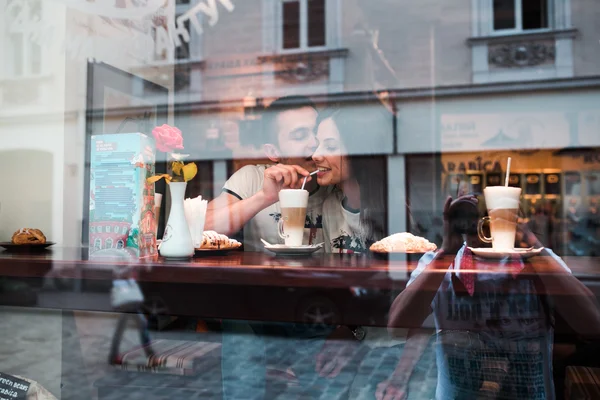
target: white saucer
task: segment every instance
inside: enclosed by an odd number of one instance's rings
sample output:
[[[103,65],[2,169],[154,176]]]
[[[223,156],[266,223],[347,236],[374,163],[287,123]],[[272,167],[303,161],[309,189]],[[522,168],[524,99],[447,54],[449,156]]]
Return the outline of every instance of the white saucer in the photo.
[[[518,258],[523,259],[531,258],[540,254],[544,247],[532,249],[521,249],[517,248],[510,250],[495,250],[492,248],[475,248],[469,247],[470,250],[476,255],[483,258],[490,259]]]
[[[266,249],[278,255],[294,256],[307,255],[311,254],[317,251],[323,247],[323,243],[318,243],[320,244],[313,245],[291,246],[287,246],[284,244],[265,245],[265,249]]]

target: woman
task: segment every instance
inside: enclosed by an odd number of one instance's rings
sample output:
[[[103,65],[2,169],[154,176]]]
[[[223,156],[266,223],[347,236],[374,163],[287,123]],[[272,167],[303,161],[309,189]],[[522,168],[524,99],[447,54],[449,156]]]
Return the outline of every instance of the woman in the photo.
[[[392,119],[383,108],[361,108],[348,107],[325,110],[319,115],[317,137],[319,146],[312,157],[318,168],[317,181],[320,186],[335,186],[334,190],[325,201],[323,208],[323,224],[326,243],[326,251],[341,253],[367,252],[371,244],[385,236],[387,231],[386,200],[385,186],[387,179],[385,157],[373,154],[391,145],[392,131]],[[386,128],[390,129],[388,137],[377,134],[386,132]]]
[[[312,157],[318,168],[317,181],[320,186],[335,186],[323,205],[323,229],[327,252],[340,253],[367,252],[371,244],[387,235],[386,191],[387,179],[387,163],[384,155],[379,155],[393,146],[392,117],[383,107],[366,106],[359,108],[349,106],[345,108],[324,110],[318,118],[317,138],[319,146]],[[385,327],[370,327],[361,328],[363,335],[359,349],[345,349],[331,352],[329,346],[335,347],[335,342],[327,342],[317,358],[317,370],[321,375],[334,374],[349,365],[357,365],[358,369],[350,387],[349,398],[356,399],[381,397],[377,392],[377,388],[392,386],[385,378],[392,375],[403,348],[404,338],[390,337]],[[356,343],[352,341],[343,341],[349,346]],[[367,294],[364,288],[359,295]]]

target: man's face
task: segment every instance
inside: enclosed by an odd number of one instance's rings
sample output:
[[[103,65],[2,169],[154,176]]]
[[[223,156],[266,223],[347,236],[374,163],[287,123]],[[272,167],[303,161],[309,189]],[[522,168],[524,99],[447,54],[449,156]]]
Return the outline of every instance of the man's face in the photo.
[[[281,156],[279,162],[291,165],[298,165],[312,172],[315,168],[314,162],[311,158],[318,145],[314,132],[317,118],[317,112],[314,108],[306,106],[301,108],[284,111],[279,114],[277,118],[278,136],[278,147]]]

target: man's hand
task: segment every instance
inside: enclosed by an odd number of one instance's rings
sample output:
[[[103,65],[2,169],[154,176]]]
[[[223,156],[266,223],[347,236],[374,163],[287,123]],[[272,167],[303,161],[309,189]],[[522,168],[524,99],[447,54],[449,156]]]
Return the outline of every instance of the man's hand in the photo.
[[[399,379],[401,378],[393,376],[389,379],[379,383],[376,389],[375,396],[377,400],[403,400],[408,397],[408,393],[407,382],[403,379]]]
[[[264,173],[264,178],[262,191],[266,202],[273,204],[277,202],[279,191],[283,189],[297,189],[301,188],[304,178],[308,176],[307,183],[312,179],[309,175],[308,171],[301,167],[296,165],[289,165],[277,164],[277,165],[267,168]]]

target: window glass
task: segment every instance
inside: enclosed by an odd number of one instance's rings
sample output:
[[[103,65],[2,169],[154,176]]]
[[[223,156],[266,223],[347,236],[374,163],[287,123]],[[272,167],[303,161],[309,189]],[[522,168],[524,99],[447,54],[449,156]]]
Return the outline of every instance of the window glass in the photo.
[[[108,0],[0,0],[0,356],[0,397],[64,399],[368,399],[565,399],[600,393],[600,243],[600,54],[598,50],[600,1],[586,0]]]
[[[300,48],[300,1],[283,1],[282,5],[283,13],[282,23],[283,41],[283,48],[286,49]]]
[[[516,29],[516,11],[515,6],[516,2],[521,0],[493,0],[493,24],[494,30]]]
[[[325,30],[326,23],[325,0],[308,0],[308,47],[317,46],[324,46],[326,43],[326,28]]]
[[[522,5],[522,13],[523,30],[548,28],[548,0],[535,0],[531,1],[523,0]]]

